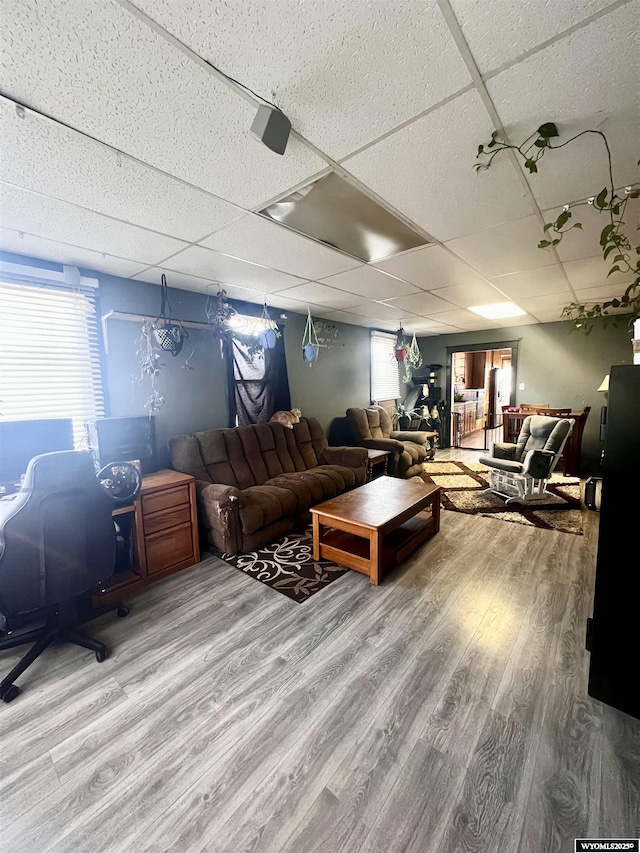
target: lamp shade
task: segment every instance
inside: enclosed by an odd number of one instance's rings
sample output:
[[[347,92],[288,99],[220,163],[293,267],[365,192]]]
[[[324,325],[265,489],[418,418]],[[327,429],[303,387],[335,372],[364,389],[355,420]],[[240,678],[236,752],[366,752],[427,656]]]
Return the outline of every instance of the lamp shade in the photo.
[[[607,374],[604,378],[601,384],[597,390],[599,392],[607,392],[609,389],[609,375]]]

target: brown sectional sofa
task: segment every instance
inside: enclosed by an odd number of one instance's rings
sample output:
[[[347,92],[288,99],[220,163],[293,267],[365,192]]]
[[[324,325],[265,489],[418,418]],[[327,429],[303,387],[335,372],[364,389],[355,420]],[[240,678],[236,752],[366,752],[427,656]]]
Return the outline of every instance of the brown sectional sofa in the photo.
[[[315,418],[302,418],[292,429],[273,423],[210,430],[172,437],[168,442],[173,469],[195,476],[200,529],[210,543],[222,552],[232,554],[254,550],[278,538],[310,519],[309,508],[364,483],[366,478],[367,450],[354,447],[329,447],[324,431]]]

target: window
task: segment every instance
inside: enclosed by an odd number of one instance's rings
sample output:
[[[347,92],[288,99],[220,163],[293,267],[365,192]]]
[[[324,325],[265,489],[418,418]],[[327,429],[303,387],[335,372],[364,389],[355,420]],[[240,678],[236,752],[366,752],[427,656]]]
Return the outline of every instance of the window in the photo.
[[[103,416],[105,412],[95,293],[97,281],[80,277],[76,268],[65,268],[64,274],[3,263],[0,268],[0,315],[2,322],[0,333],[0,420],[11,420],[73,417],[76,445],[83,438],[85,421]],[[66,283],[65,279],[75,280],[73,284]]]
[[[371,331],[371,400],[375,402],[383,400],[398,399],[400,395],[400,383],[398,363],[395,357],[395,335],[375,331]]]

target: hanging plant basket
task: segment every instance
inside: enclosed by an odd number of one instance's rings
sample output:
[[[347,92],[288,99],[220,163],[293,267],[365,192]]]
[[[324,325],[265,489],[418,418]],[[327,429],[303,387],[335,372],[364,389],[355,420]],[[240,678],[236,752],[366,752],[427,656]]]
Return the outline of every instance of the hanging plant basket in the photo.
[[[405,347],[395,348],[395,356],[397,363],[403,363],[407,355],[407,348]]]
[[[265,322],[266,327],[259,335],[259,341],[263,348],[271,350],[275,348],[277,339],[280,335],[277,325],[271,318],[269,314],[265,302],[261,318]]]
[[[318,360],[320,347],[314,325],[313,324],[309,307],[308,309],[308,315],[302,342],[303,360],[310,365]]]
[[[170,352],[173,357],[177,356],[180,352],[186,339],[188,338],[188,333],[181,324],[174,323],[171,318],[171,311],[168,299],[168,291],[165,273],[161,276],[161,309],[160,314],[153,325],[154,338],[161,349],[166,352]]]
[[[423,362],[419,347],[417,341],[415,332],[414,331],[411,343],[407,350],[406,354],[412,368],[416,369],[422,366]]]
[[[395,358],[398,363],[404,362],[407,356],[408,349],[407,344],[404,338],[404,330],[401,326],[396,333],[396,338],[394,346],[394,352]]]

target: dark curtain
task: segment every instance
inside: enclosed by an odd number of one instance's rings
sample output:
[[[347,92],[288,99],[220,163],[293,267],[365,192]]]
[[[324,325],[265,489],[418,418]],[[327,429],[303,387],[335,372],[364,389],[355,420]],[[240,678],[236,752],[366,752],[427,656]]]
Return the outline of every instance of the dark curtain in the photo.
[[[268,422],[274,413],[281,410],[290,410],[291,404],[283,336],[276,338],[276,346],[272,349],[258,349],[254,346],[232,336],[226,338],[224,344],[229,392],[229,412],[230,426],[239,425],[262,423]]]

